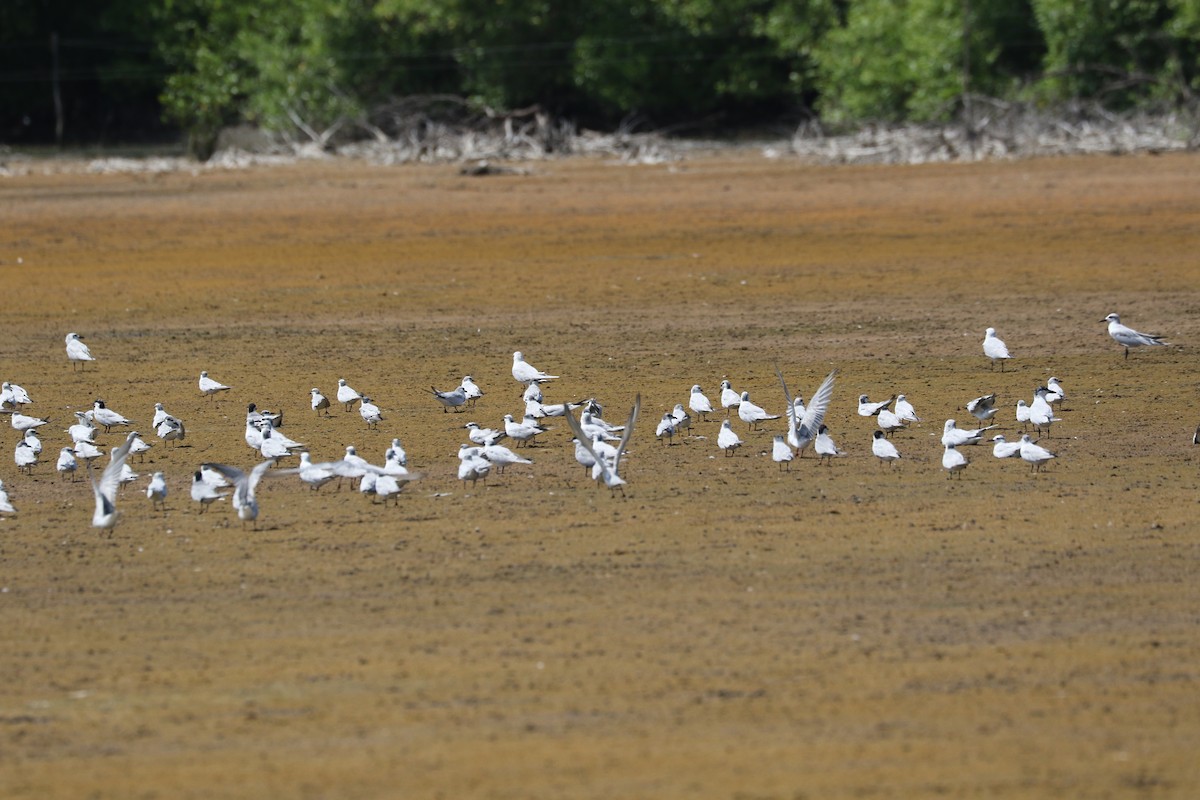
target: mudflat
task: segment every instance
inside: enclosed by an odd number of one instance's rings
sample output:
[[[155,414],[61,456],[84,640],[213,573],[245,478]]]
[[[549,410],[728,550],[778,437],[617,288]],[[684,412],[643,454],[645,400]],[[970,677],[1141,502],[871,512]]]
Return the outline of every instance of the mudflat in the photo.
[[[465,176],[454,166],[379,167],[345,160],[236,171],[116,176],[55,172],[0,179],[1,376],[30,390],[44,450],[31,475],[18,474],[11,454],[21,435],[4,424],[1,478],[18,513],[0,520],[0,792],[5,798],[256,797],[505,798],[1196,797],[1200,782],[1200,623],[1196,341],[1200,341],[1200,160],[1194,154],[905,167],[821,167],[739,153],[639,166],[585,159],[533,163],[522,174]],[[241,523],[224,500],[203,513],[188,496],[192,473],[205,461],[250,468],[259,458],[242,440],[249,403],[285,414],[283,431],[329,462],[351,445],[377,465],[395,437],[420,477],[387,506],[332,483],[313,492],[292,475],[263,480],[257,531]],[[598,399],[608,422],[623,424],[638,395],[642,409],[623,464],[625,496],[595,485],[576,462],[564,419],[517,452],[533,461],[465,486],[456,476],[467,421],[494,428],[525,409],[510,369],[514,350],[558,379],[544,385],[546,403]],[[654,438],[655,424],[698,383],[715,402],[723,379],[774,415],[784,410],[776,367],[806,401],[827,373],[839,371],[825,422],[845,455],[822,465],[811,450],[782,471],[769,454],[784,421],[732,425],[745,443],[730,457],[716,447],[722,408],[667,444]],[[111,535],[91,529],[91,484],[59,478],[53,465],[70,423],[100,397],[154,444],[117,502],[123,516]],[[986,436],[959,477],[941,469],[944,420],[969,428],[968,400],[996,392],[998,433],[1019,438],[1014,406],[1054,375],[1067,395],[1043,444],[1058,455],[1040,474],[1019,459],[996,460]],[[878,400],[903,392],[922,419],[892,437],[903,458],[888,468],[870,454],[876,419],[856,414],[859,394]],[[309,409],[311,387],[333,396],[339,377],[377,402],[385,417],[376,430],[335,404],[327,418]],[[1109,313],[1172,344],[1123,354],[1100,320]],[[470,374],[486,393],[473,409],[449,414],[432,397]],[[155,402],[186,422],[186,440],[163,443],[149,426]],[[982,356],[984,329],[994,326],[1013,356],[1001,372]],[[67,362],[62,337],[79,331],[97,359],[80,372]],[[143,490],[155,470],[168,477],[168,510],[154,511]],[[209,400],[196,387],[201,369],[234,388]],[[124,440],[121,428],[95,437],[104,450]]]

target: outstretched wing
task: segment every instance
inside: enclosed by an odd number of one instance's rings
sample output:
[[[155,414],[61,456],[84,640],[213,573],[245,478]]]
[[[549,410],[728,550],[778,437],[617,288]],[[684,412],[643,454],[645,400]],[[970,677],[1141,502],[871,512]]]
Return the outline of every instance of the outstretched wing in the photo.
[[[801,439],[815,437],[823,421],[830,402],[837,370],[835,368],[824,380],[810,399],[803,417],[797,425]]]
[[[241,469],[224,464],[214,463],[204,463],[201,468],[207,468],[222,475],[234,484],[233,503],[235,509],[239,509],[248,501],[249,494],[246,475]]]
[[[798,421],[794,412],[794,406],[791,394],[787,386],[782,373],[776,364],[776,373],[781,385],[786,402],[787,416],[789,427],[788,439],[792,440],[796,438],[796,430]]]
[[[632,432],[638,415],[640,410],[640,392],[635,398],[635,402],[629,416],[621,439],[617,447],[613,465],[613,469],[614,473],[619,474],[619,463],[631,437]]]
[[[607,474],[609,470],[609,466],[606,459],[599,456],[593,448],[591,439],[587,436],[583,432],[579,422],[569,409],[565,415],[569,426],[574,434],[580,445],[592,456],[594,465],[598,465],[607,482]]]
[[[101,476],[98,487],[93,477],[93,484],[95,491],[107,501],[105,507],[107,512],[112,510],[108,506],[115,506],[115,502],[117,491],[120,485],[121,472],[135,437],[137,433],[131,432],[121,446],[113,449],[111,459]]]

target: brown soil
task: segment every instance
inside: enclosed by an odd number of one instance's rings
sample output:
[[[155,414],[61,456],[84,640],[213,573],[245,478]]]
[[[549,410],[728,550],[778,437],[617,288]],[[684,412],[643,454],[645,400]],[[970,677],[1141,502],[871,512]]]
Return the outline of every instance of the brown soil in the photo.
[[[5,455],[0,474],[20,514],[0,522],[0,796],[15,797],[484,797],[493,798],[1194,797],[1200,782],[1200,615],[1194,343],[1200,336],[1200,159],[1186,155],[895,168],[822,168],[729,155],[638,168],[586,160],[540,163],[530,175],[462,177],[454,166],[381,168],[342,162],[239,172],[145,176],[42,175],[0,181],[0,261],[4,290],[0,376],[28,388],[46,425],[44,462],[26,478]],[[624,500],[582,478],[561,421],[528,452],[535,462],[473,488],[456,482],[456,452],[469,419],[493,426],[522,408],[509,369],[514,349],[562,379],[547,387],[548,401],[596,396],[619,422],[640,392],[643,412],[625,467],[629,495]],[[188,476],[202,461],[254,464],[242,438],[245,403],[286,411],[285,432],[332,460],[350,443],[377,462],[396,435],[423,476],[390,508],[332,486],[311,493],[293,477],[264,481],[259,532],[244,530],[224,503],[201,516],[188,496]],[[653,440],[654,423],[698,382],[715,398],[722,377],[776,414],[782,407],[775,364],[805,398],[831,368],[841,370],[827,423],[848,455],[826,468],[809,456],[782,474],[767,455],[776,420],[728,459],[716,449],[717,416],[674,447]],[[125,515],[111,538],[92,531],[89,485],[56,481],[52,464],[71,413],[99,396],[144,427],[157,401],[189,424],[183,446],[156,445],[120,502]],[[941,423],[979,393],[999,392],[1004,433],[1016,435],[1012,406],[1053,373],[1070,394],[1049,444],[1060,456],[1042,475],[976,447],[961,482],[941,472]],[[906,392],[926,421],[894,438],[906,459],[890,471],[869,455],[874,421],[856,416],[856,397]],[[339,376],[376,398],[387,418],[376,433],[342,410],[323,420],[308,412],[308,389],[333,390]],[[1176,344],[1123,357],[1099,320],[1110,311]],[[426,389],[451,387],[469,372],[488,394],[471,413],[445,415]],[[993,325],[1015,355],[1006,373],[990,371],[979,344]],[[100,360],[85,373],[71,372],[61,340],[78,330]],[[153,469],[168,473],[171,510],[154,514],[141,491]],[[197,395],[200,369],[236,388],[213,403]]]

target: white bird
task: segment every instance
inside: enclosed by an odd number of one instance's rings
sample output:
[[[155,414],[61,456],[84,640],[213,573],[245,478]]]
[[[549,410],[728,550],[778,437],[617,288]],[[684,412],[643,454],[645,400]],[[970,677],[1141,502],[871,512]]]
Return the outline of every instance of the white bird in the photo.
[[[986,357],[990,359],[990,363],[993,371],[996,361],[1000,361],[1002,372],[1004,371],[1004,364],[1010,357],[1006,344],[996,336],[996,332],[994,328],[988,327],[985,332],[985,338],[982,343],[983,351]]]
[[[884,431],[878,430],[873,433],[872,452],[879,459],[881,463],[888,463],[889,467],[902,457],[893,443],[887,440]]]
[[[959,473],[961,479],[961,471],[965,469],[969,462],[965,455],[959,452],[954,444],[947,444],[943,454],[942,463],[943,467],[948,473],[948,477],[953,477],[955,473]]]
[[[498,469],[499,474],[503,474],[506,467],[512,464],[533,464],[531,460],[519,456],[509,449],[500,445],[492,444],[484,446],[480,449],[480,455]]]
[[[821,425],[818,430],[818,434],[814,442],[814,450],[818,455],[820,460],[826,460],[827,465],[831,463],[832,458],[844,456],[844,451],[840,450],[828,432],[827,426]]]
[[[103,455],[103,452],[93,444],[89,442],[76,442],[74,448],[75,456],[89,462]]]
[[[151,426],[157,429],[167,417],[172,416],[167,412],[165,410],[163,404],[160,402],[155,404],[155,410]]]
[[[131,483],[138,479],[140,475],[134,471],[130,465],[126,462],[122,466],[121,472],[119,476],[119,484],[122,488],[126,484]]]
[[[293,441],[290,445],[291,440],[281,434],[277,434],[270,426],[265,424],[260,427],[261,441],[258,448],[260,455],[265,459],[276,459],[289,457],[293,450],[304,446]]]
[[[1022,442],[1008,442],[1004,436],[1000,434],[993,436],[993,454],[996,458],[1001,459],[1008,458],[1019,454],[1022,446]]]
[[[532,400],[539,402],[543,400],[544,396],[539,382],[535,380],[530,382],[523,394],[523,401],[528,402]]]
[[[895,414],[905,423],[922,421],[917,415],[914,407],[904,394],[898,394],[896,398],[895,409]]]
[[[280,474],[298,474],[301,481],[308,485],[311,490],[319,491],[320,487],[331,481],[337,476],[331,464],[327,462],[312,462],[310,453],[306,450],[300,453],[300,463],[298,467],[285,470],[280,470]]]
[[[15,508],[11,502],[6,491],[2,480],[0,480],[0,513],[14,514],[17,513]]]
[[[1015,415],[1016,421],[1022,425],[1022,430],[1025,430],[1030,420],[1030,408],[1023,399],[1017,401]]]
[[[947,419],[945,423],[941,442],[944,447],[978,444],[981,440],[984,432],[998,426],[992,425],[976,429],[958,429],[954,419]]]
[[[504,431],[500,431],[495,429],[480,427],[476,422],[469,422],[464,426],[468,431],[468,438],[475,444],[481,446],[485,446],[494,444],[507,435]]]
[[[1167,343],[1160,341],[1163,336],[1141,333],[1121,323],[1117,313],[1109,313],[1102,322],[1108,322],[1108,333],[1116,342],[1124,347],[1127,360],[1130,347],[1153,346],[1167,346]]]
[[[670,445],[676,431],[676,424],[675,419],[672,413],[666,411],[656,428],[656,438],[665,443]]]
[[[70,474],[72,482],[76,480],[77,462],[74,453],[71,447],[63,447],[60,452],[56,465],[56,469],[59,475],[60,479]]]
[[[876,417],[878,427],[889,436],[896,431],[906,429],[906,423],[895,413],[885,408],[880,410]]]
[[[311,407],[318,416],[329,416],[330,400],[324,395],[323,395],[317,387],[313,387],[310,391],[311,399]]]
[[[732,456],[735,450],[742,445],[742,441],[738,435],[732,430],[731,424],[731,420],[728,418],[722,422],[721,429],[718,434],[717,442],[720,449],[723,450],[726,456]]]
[[[27,429],[24,433],[24,440],[27,445],[32,448],[35,453],[40,455],[42,451],[42,444],[36,433],[36,429]]]
[[[513,355],[512,375],[515,380],[523,384],[528,384],[533,381],[545,381],[559,378],[559,376],[546,374],[529,364],[525,359],[522,351],[515,351]]]
[[[988,395],[975,398],[966,404],[966,408],[973,416],[981,422],[986,422],[994,417],[998,410],[995,404],[997,395],[993,393]]]
[[[889,407],[896,398],[895,394],[886,401],[878,402],[869,402],[868,395],[864,394],[859,396],[858,409],[858,414],[862,416],[872,416],[876,415],[882,410]]]
[[[772,456],[773,460],[778,463],[781,470],[786,469],[790,472],[790,462],[794,459],[794,454],[791,447],[787,442],[784,434],[780,434],[773,437]]]
[[[389,474],[377,474],[368,472],[363,478],[360,484],[360,493],[373,495],[385,504],[391,498],[395,498],[398,505],[398,494],[409,482],[420,477],[416,475],[407,475],[400,477]]]
[[[236,510],[244,526],[245,522],[252,522],[256,531],[259,508],[255,494],[257,486],[266,473],[275,463],[273,459],[268,459],[255,466],[248,474],[237,468],[219,463],[209,463],[205,466],[232,481],[234,488],[231,500],[232,507]]]
[[[347,413],[352,410],[355,403],[361,400],[361,396],[358,392],[348,385],[344,378],[339,378],[338,383],[337,398],[338,402],[343,404],[344,410]]]
[[[168,414],[156,428],[156,435],[161,439],[165,441],[178,442],[186,438],[186,430],[182,421]]]
[[[82,337],[77,333],[71,331],[65,338],[66,353],[69,360],[72,364],[73,372],[78,364],[78,368],[82,369],[86,362],[97,360],[92,355],[86,344],[82,341]]]
[[[1041,471],[1043,465],[1050,460],[1057,456],[1048,450],[1033,442],[1028,434],[1023,434],[1020,444],[1020,452],[1021,458],[1032,465],[1032,471]]]
[[[527,401],[526,416],[531,416],[536,419],[564,417],[568,410],[573,410],[579,407],[580,403],[568,403],[546,404],[540,401]]]
[[[276,428],[282,427],[283,421],[283,412],[273,413],[268,410],[259,410],[256,403],[248,403],[246,419],[248,424],[259,425],[263,423],[268,423],[271,427]]]
[[[789,429],[786,441],[802,456],[805,450],[816,437],[822,424],[830,402],[837,371],[833,370],[826,377],[812,396],[803,413],[798,416],[794,413],[789,416]],[[787,407],[796,408],[781,371],[776,367],[776,374],[780,381]]]
[[[607,441],[618,441],[620,437],[613,435],[617,432],[621,431],[623,427],[611,425],[599,417],[584,410],[579,419],[580,426],[589,441],[598,438]]]
[[[473,380],[472,375],[467,375],[462,378],[461,388],[464,392],[467,399],[471,406],[474,407],[478,398],[484,397],[484,393],[480,388]]]
[[[574,445],[576,461],[585,469],[585,475],[589,473],[596,463],[596,458],[594,445],[590,448],[585,446],[580,438],[576,437],[572,439]]]
[[[677,432],[681,433],[685,430],[690,432],[691,428],[691,417],[684,408],[682,403],[677,403],[672,411],[672,415],[674,419]]]
[[[138,455],[140,462],[144,462],[145,453],[151,449],[152,444],[146,442],[141,438],[140,433],[136,432],[131,444],[130,455]]]
[[[450,408],[454,408],[457,413],[467,402],[466,392],[461,385],[453,390],[444,392],[431,387],[431,390],[436,399],[443,405],[443,413],[447,412]]]
[[[77,423],[69,427],[67,431],[74,443],[81,441],[94,442],[96,427],[84,412],[74,412],[77,419]]]
[[[398,438],[393,438],[390,446],[385,451],[384,457],[386,461],[393,460],[402,466],[407,466],[407,457],[406,452]]]
[[[721,391],[720,402],[727,412],[727,416],[731,414],[731,409],[739,405],[742,399],[741,394],[732,389],[731,383],[728,379],[721,382]]]
[[[0,386],[0,408],[12,409],[20,405],[30,404],[32,401],[27,391],[19,385],[4,381]]]
[[[152,476],[146,490],[146,496],[152,503],[152,509],[166,511],[166,500],[168,493],[168,488],[163,471],[157,471]]]
[[[511,414],[504,417],[506,435],[518,443],[517,446],[526,445],[536,436],[546,431],[546,429],[526,419],[521,422],[515,422]]]
[[[17,412],[11,412],[11,427],[20,433],[29,430],[48,424],[49,419],[43,419],[34,417]]]
[[[1046,398],[1051,405],[1060,405],[1065,398],[1065,392],[1058,378],[1052,376],[1047,380],[1046,387],[1049,393]]]
[[[700,385],[694,385],[691,389],[689,400],[689,407],[692,412],[701,415],[702,420],[707,421],[707,414],[712,413],[713,409],[711,402],[703,392]]]
[[[232,486],[222,474],[210,469],[207,464],[202,464],[200,470],[202,480],[211,486],[218,489],[227,488]]]
[[[1035,397],[1029,408],[1029,421],[1039,432],[1049,436],[1051,424],[1062,420],[1054,416],[1053,408],[1047,400],[1048,390],[1044,387],[1038,387],[1035,391]]]
[[[193,475],[193,479],[190,491],[190,495],[193,501],[200,503],[200,513],[204,513],[212,502],[225,498],[227,494],[220,491],[205,480],[201,470],[196,470]]]
[[[593,450],[595,460],[592,476],[594,480],[602,479],[613,495],[618,488],[625,495],[626,480],[619,474],[621,459],[627,448],[640,410],[640,394],[638,394],[625,425],[622,437],[610,460]],[[585,441],[581,426],[572,413],[567,413],[566,418],[576,438],[588,448],[592,448],[591,444]]]
[[[38,454],[22,439],[16,446],[14,452],[14,461],[17,467],[18,471],[27,474],[31,474],[33,466],[38,462]]]
[[[751,402],[749,392],[744,390],[740,397],[740,401],[738,407],[738,413],[741,420],[748,423],[749,429],[753,430],[757,430],[760,422],[768,420],[778,419],[780,415],[776,414],[774,415],[769,414],[761,407]]]
[[[95,508],[91,526],[111,531],[115,525],[119,516],[115,504],[123,467],[130,449],[134,434],[130,432],[122,446],[112,449],[110,463],[105,467],[98,484],[91,472],[91,463],[88,462],[89,475],[91,479],[95,503]]]
[[[377,429],[378,423],[383,420],[381,411],[377,405],[373,403],[370,397],[364,396],[360,405],[359,411],[361,416],[367,425],[368,429]]]
[[[485,480],[491,469],[491,463],[480,454],[480,448],[464,444],[460,446],[459,455],[460,462],[458,470],[458,478],[463,481],[465,487],[466,481],[470,480],[473,488],[479,479]]]
[[[120,425],[127,426],[133,423],[122,415],[106,407],[103,400],[98,399],[94,402],[92,419],[97,424],[104,428],[105,433],[109,433],[112,426]]]
[[[210,378],[207,371],[201,371],[198,383],[201,394],[205,396],[211,397],[221,391],[227,391],[232,388]]]

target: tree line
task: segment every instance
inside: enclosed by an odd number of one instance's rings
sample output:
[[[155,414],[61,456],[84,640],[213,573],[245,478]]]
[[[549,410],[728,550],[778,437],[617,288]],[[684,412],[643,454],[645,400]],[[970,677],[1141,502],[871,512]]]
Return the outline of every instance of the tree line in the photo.
[[[1195,107],[1200,79],[1200,0],[255,0],[5,0],[0,6],[0,143],[114,143],[186,135],[196,153],[208,153],[220,128],[243,121],[285,135],[320,139],[379,134],[378,110],[406,96],[455,98],[457,106],[491,114],[532,107],[590,128],[638,125],[662,129],[719,131],[731,127],[807,119],[829,129],[876,121],[946,121],[970,112],[973,97],[1048,106],[1081,100],[1110,109]]]

